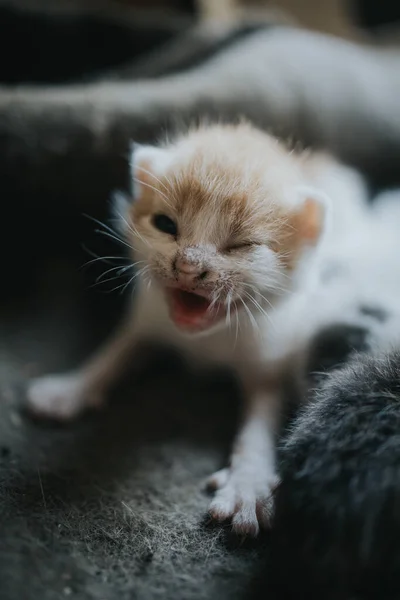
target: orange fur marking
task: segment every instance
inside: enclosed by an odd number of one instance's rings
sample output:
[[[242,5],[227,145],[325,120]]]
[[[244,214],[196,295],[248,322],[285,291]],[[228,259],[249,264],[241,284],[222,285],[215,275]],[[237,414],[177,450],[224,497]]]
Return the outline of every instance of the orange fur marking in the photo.
[[[132,215],[136,223],[148,218],[156,212],[162,212],[177,221],[180,230],[189,244],[199,242],[199,233],[213,242],[220,251],[245,243],[266,244],[278,254],[283,265],[292,270],[304,244],[315,244],[321,231],[322,213],[319,202],[305,198],[303,205],[287,205],[285,198],[304,182],[318,167],[319,160],[312,154],[304,153],[300,155],[288,151],[285,146],[274,138],[246,124],[202,128],[191,131],[163,151],[176,153],[176,160],[162,172],[153,171],[154,177],[140,170],[140,165],[152,173],[152,167],[148,162],[139,165],[136,177],[142,181],[141,195],[132,207]],[[322,161],[325,165],[330,158],[324,155]]]

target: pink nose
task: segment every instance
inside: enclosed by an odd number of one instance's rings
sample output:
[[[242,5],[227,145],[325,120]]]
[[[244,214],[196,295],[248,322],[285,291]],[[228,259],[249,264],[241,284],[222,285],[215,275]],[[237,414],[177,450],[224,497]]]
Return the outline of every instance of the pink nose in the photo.
[[[201,279],[205,279],[207,272],[201,264],[196,264],[186,261],[182,259],[178,259],[176,263],[176,267],[180,277],[187,282],[191,282],[197,278]]]

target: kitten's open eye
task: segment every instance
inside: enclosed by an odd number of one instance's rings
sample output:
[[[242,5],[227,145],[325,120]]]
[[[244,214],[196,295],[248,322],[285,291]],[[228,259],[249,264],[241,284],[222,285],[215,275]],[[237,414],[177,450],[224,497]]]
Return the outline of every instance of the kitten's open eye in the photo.
[[[175,223],[171,218],[166,215],[162,214],[156,214],[153,218],[153,224],[155,228],[162,232],[173,236],[177,236],[177,227]]]

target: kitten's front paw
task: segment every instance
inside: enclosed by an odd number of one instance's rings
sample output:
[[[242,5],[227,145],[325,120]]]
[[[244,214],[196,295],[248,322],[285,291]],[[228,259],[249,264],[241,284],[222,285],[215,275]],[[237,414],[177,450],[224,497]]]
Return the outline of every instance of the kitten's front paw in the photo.
[[[59,375],[42,377],[34,380],[29,384],[27,392],[27,408],[35,416],[63,421],[69,420],[77,416],[89,406],[98,405],[102,403],[102,396],[91,394],[89,395],[83,385],[82,380],[78,375],[72,374],[70,375]]]
[[[208,487],[217,491],[209,509],[210,515],[215,521],[222,522],[232,518],[232,527],[234,532],[240,535],[248,535],[254,537],[258,535],[260,528],[269,529],[273,508],[273,499],[272,494],[278,482],[277,476],[273,475],[264,477],[261,482],[260,474],[251,474],[251,469],[247,472],[238,472],[233,469],[223,469],[210,477],[208,481]]]

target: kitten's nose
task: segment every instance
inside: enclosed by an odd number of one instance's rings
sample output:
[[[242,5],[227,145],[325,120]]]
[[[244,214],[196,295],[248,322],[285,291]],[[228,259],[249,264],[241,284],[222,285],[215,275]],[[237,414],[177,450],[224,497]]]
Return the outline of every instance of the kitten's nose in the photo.
[[[192,283],[195,279],[199,279],[203,280],[207,277],[208,271],[204,269],[202,265],[186,261],[182,259],[178,259],[176,262],[176,268],[181,279],[188,283]]]

